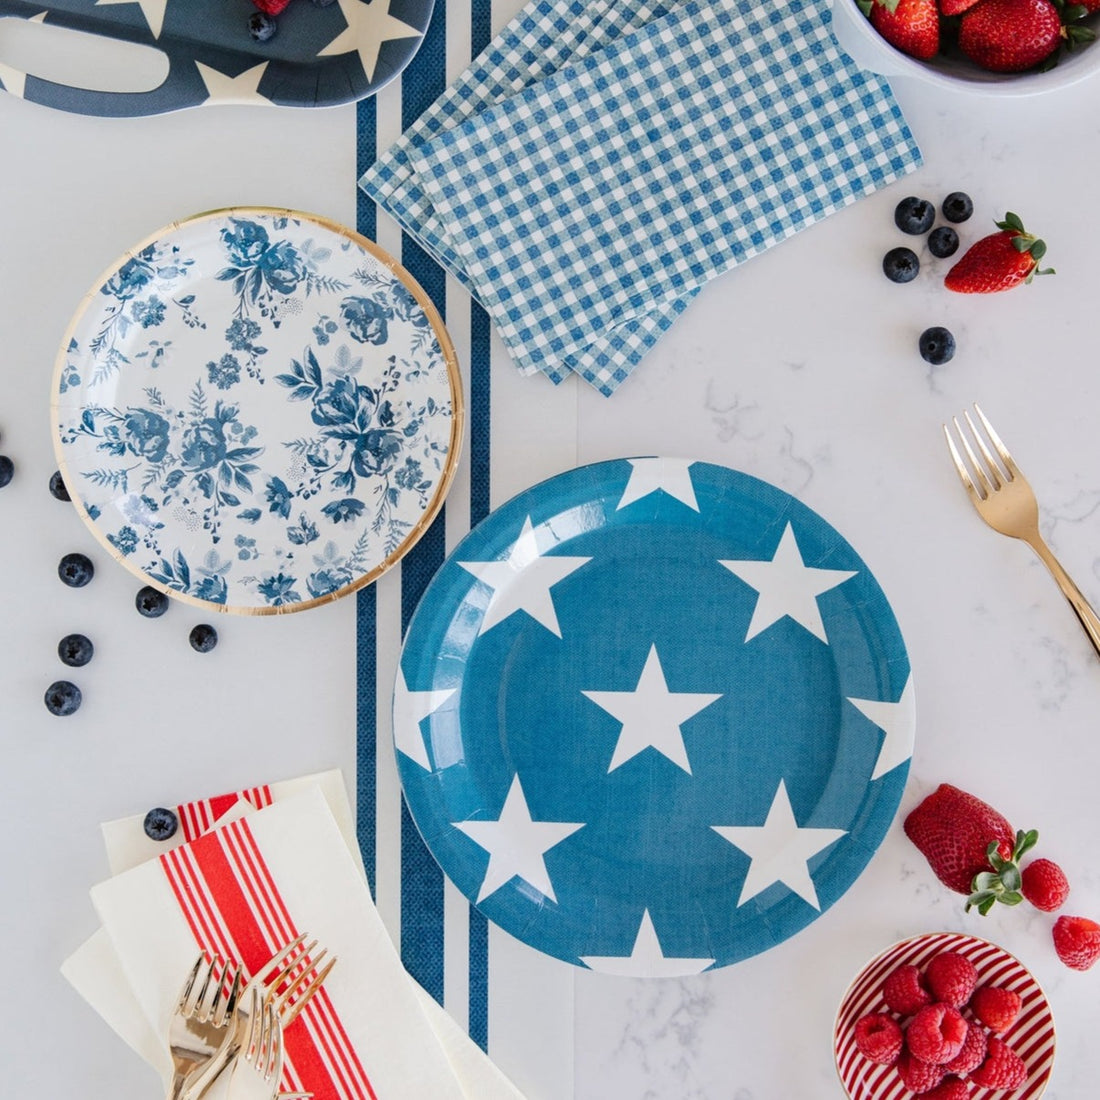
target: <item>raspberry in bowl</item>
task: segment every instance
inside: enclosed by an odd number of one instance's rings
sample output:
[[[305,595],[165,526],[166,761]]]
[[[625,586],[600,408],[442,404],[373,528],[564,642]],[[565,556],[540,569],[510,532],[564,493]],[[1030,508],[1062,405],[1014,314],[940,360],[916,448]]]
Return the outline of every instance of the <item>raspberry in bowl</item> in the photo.
[[[834,1027],[834,1053],[839,1078],[850,1100],[900,1100],[911,1096],[989,1098],[1000,1100],[1035,1100],[1043,1094],[1053,1068],[1055,1041],[1053,1018],[1046,997],[1032,975],[1014,956],[988,941],[958,933],[930,933],[896,943],[866,964],[846,991],[839,1006]]]
[[[900,0],[891,12],[882,0],[833,0],[832,19],[834,37],[844,51],[862,68],[889,78],[905,77],[948,90],[1003,97],[1037,95],[1079,82],[1100,71],[1100,44],[1087,39],[1100,31],[1100,0],[1074,5],[1065,3],[1060,11],[1052,0]],[[874,18],[864,13],[868,6]]]

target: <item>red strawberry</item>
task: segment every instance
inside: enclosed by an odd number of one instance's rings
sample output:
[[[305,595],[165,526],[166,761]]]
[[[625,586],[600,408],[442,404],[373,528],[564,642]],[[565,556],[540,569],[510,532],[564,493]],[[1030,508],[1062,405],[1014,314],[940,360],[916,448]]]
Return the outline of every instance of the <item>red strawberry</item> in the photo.
[[[903,1048],[896,1065],[897,1073],[905,1085],[914,1093],[926,1093],[941,1083],[946,1074],[941,1066],[926,1062],[913,1055],[907,1048]]]
[[[903,1016],[911,1015],[933,1002],[933,998],[928,989],[921,971],[915,965],[907,964],[894,969],[884,982],[881,993],[888,1007]]]
[[[939,13],[935,0],[873,0],[867,13],[872,25],[885,40],[906,54],[922,60],[931,59],[939,50]]]
[[[905,1043],[911,1053],[923,1061],[941,1065],[954,1059],[962,1050],[969,1025],[956,1008],[950,1005],[937,1003],[923,1008],[914,1016],[905,1033]]]
[[[1045,243],[1026,232],[1019,217],[1011,212],[1007,212],[1004,221],[996,222],[1000,232],[986,236],[972,245],[947,273],[944,282],[947,289],[962,293],[988,293],[1010,289],[1021,283],[1030,282],[1034,274],[1054,273],[1050,269],[1037,270],[1038,263],[1046,253]]]
[[[993,808],[974,796],[948,784],[942,784],[909,813],[904,822],[904,832],[922,853],[941,882],[956,893],[969,894],[976,874],[992,869],[987,853],[990,844],[996,845],[995,851],[1006,860],[1012,855],[1015,835],[1009,822]]]
[[[270,15],[279,15],[288,5],[291,0],[253,0],[255,7],[264,12]]]
[[[1033,905],[1043,911],[1052,912],[1060,908],[1068,896],[1070,887],[1065,874],[1057,864],[1048,859],[1041,858],[1029,862],[1023,869],[1021,875],[1022,880],[1021,891],[1026,899]]]
[[[997,1089],[1009,1089],[1018,1088],[1026,1081],[1028,1074],[1026,1065],[1012,1049],[1002,1040],[996,1037],[990,1037],[988,1041],[988,1052],[985,1061],[969,1075],[972,1082],[984,1088]]]
[[[987,1051],[987,1035],[984,1029],[978,1026],[969,1026],[962,1049],[956,1057],[944,1065],[946,1072],[964,1076],[970,1073],[984,1061]]]
[[[1050,0],[982,0],[964,14],[960,22],[958,42],[960,50],[980,67],[997,72],[1015,72],[1030,69],[1054,53],[1065,37],[1059,11]]]
[[[923,1095],[926,1100],[968,1100],[970,1093],[967,1084],[956,1076],[942,1081],[944,1082]]]
[[[1021,1007],[1021,998],[1015,991],[991,986],[983,986],[975,991],[970,1003],[970,1008],[977,1020],[994,1032],[1003,1032],[1009,1029],[1018,1017]]]
[[[959,1008],[967,1004],[974,990],[977,980],[977,971],[972,962],[957,952],[942,952],[934,957],[927,966],[925,976],[932,993],[937,1001]]]
[[[1053,929],[1053,938],[1056,951],[1062,962],[1070,968],[1083,971],[1092,967],[1100,956],[1100,924],[1083,917],[1061,916],[1055,923]]]
[[[885,1013],[866,1015],[857,1021],[854,1027],[854,1039],[857,1047],[864,1056],[876,1064],[890,1066],[895,1063],[903,1045],[903,1033],[897,1021],[891,1016]]]

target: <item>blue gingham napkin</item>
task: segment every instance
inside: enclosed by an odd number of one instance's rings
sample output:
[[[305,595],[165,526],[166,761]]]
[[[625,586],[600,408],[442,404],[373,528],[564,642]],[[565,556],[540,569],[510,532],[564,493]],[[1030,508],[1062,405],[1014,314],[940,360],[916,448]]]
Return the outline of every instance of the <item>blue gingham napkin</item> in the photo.
[[[690,297],[711,278],[917,166],[921,156],[886,83],[857,69],[831,39],[828,0],[799,0],[763,7],[755,0],[687,0],[662,12],[619,3],[591,39],[573,29],[586,46],[566,56],[543,28],[541,51],[555,50],[546,67],[517,64],[515,74],[478,62],[429,113],[433,119],[363,181],[369,192],[420,236],[486,307],[519,367],[559,378],[573,368],[605,393],[611,394]],[[584,20],[583,6],[537,3],[527,17]],[[374,184],[392,170],[404,175],[389,193]],[[394,199],[416,190],[410,205]]]

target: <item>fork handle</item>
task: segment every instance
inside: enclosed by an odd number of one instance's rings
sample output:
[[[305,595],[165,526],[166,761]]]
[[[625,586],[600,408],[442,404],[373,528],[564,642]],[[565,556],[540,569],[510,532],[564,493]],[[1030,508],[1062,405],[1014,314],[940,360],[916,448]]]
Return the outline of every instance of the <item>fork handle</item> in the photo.
[[[1089,638],[1096,652],[1100,657],[1100,618],[1072,579],[1061,565],[1050,549],[1041,538],[1036,538],[1030,544],[1051,573]]]

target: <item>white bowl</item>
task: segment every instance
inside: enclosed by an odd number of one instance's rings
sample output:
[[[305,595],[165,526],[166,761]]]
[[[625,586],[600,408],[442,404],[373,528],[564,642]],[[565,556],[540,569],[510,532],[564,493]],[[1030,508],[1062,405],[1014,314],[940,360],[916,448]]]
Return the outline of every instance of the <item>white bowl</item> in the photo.
[[[941,88],[979,95],[1016,96],[1036,95],[1073,84],[1100,71],[1100,40],[1064,52],[1055,67],[1045,72],[1001,74],[984,71],[961,55],[937,57],[927,62],[915,59],[898,50],[880,36],[854,0],[833,0],[833,33],[841,47],[862,68],[889,78],[902,77],[911,78]],[[1098,17],[1094,14],[1088,22],[1096,30]]]

